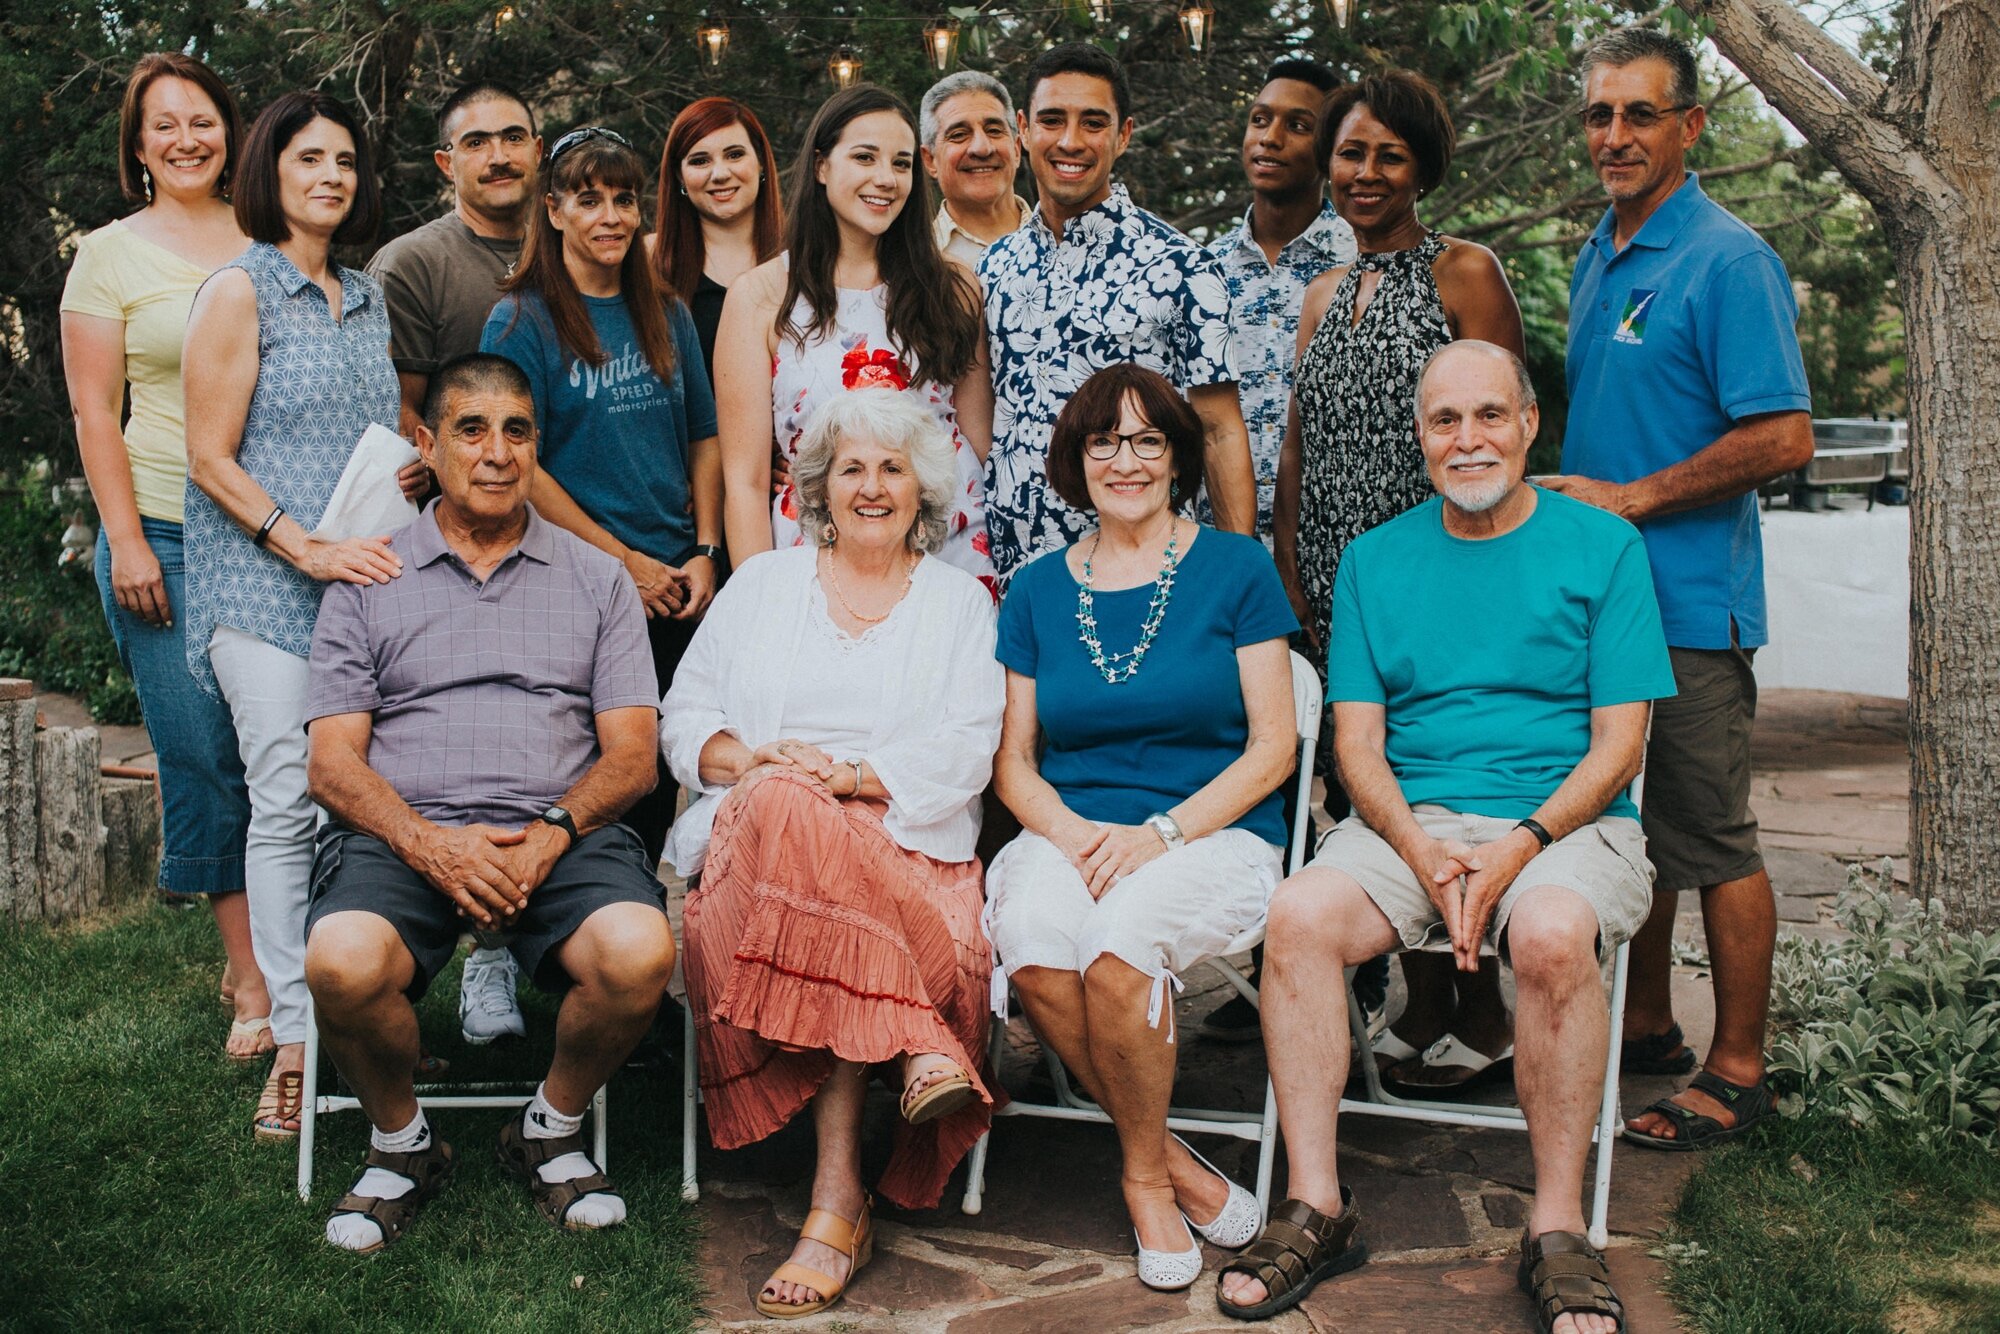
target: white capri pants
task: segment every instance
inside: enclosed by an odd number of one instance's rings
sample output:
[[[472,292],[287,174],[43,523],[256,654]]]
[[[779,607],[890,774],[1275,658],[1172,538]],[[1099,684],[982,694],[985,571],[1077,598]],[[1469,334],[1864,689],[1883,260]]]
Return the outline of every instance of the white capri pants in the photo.
[[[1111,955],[1153,979],[1147,1019],[1156,1028],[1164,1011],[1172,1040],[1172,1009],[1167,989],[1181,990],[1180,971],[1221,953],[1234,938],[1263,920],[1281,873],[1282,850],[1246,830],[1232,827],[1194,840],[1145,864],[1093,900],[1082,876],[1062,852],[1040,835],[1024,831],[997,854],[987,873],[985,927],[995,952],[994,1011],[1005,1017],[1006,978],[1023,966],[1082,973],[1101,956]]]
[[[245,877],[254,955],[271,997],[271,1032],[277,1045],[302,1043],[306,1036],[307,991],[304,974],[305,929],[318,809],[308,796],[306,714],[309,662],[242,631],[218,625],[209,642],[211,666],[231,713],[247,778],[251,812],[245,856]]]

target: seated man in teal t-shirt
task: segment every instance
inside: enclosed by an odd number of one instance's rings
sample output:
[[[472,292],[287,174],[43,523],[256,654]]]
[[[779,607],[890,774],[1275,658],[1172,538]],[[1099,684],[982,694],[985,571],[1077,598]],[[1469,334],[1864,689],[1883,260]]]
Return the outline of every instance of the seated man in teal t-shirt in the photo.
[[[1455,341],[1434,354],[1418,386],[1417,424],[1436,497],[1351,544],[1336,579],[1328,672],[1339,767],[1356,813],[1326,836],[1310,866],[1282,883],[1271,905],[1262,1004],[1265,1041],[1290,1163],[1290,1192],[1263,1238],[1223,1270],[1219,1300],[1234,1314],[1256,1319],[1295,1304],[1314,1283],[1365,1259],[1356,1208],[1335,1170],[1335,1121],[1350,1058],[1342,969],[1391,950],[1449,946],[1461,970],[1475,970],[1482,945],[1496,949],[1517,974],[1516,1084],[1535,1150],[1536,1194],[1523,1246],[1534,1255],[1561,1256],[1574,1285],[1537,1295],[1551,1321],[1568,1311],[1578,1331],[1611,1330],[1616,1304],[1602,1261],[1583,1236],[1582,1180],[1610,1037],[1598,961],[1646,921],[1652,878],[1635,809],[1624,791],[1640,769],[1651,702],[1675,689],[1643,540],[1625,520],[1524,482],[1527,452],[1539,421],[1531,381],[1513,353],[1479,341]]]

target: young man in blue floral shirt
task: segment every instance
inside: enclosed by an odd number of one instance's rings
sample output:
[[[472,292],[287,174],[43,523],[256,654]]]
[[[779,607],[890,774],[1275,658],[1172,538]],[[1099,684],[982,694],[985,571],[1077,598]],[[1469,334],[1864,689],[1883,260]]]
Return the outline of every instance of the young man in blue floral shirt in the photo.
[[[1220,265],[1227,288],[1241,403],[1257,489],[1257,535],[1270,545],[1278,454],[1286,426],[1298,322],[1306,286],[1326,270],[1353,261],[1357,248],[1351,227],[1335,214],[1325,195],[1326,163],[1316,159],[1314,145],[1321,104],[1340,81],[1333,71],[1315,61],[1290,56],[1274,63],[1249,111],[1242,146],[1242,163],[1253,196],[1240,224],[1211,244],[1206,252]],[[1210,520],[1205,502],[1200,517]]]
[[[1092,526],[1088,517],[1066,506],[1046,484],[1045,459],[1054,419],[1085,378],[1108,365],[1134,361],[1162,373],[1186,394],[1205,425],[1207,484],[1217,526],[1248,534],[1255,523],[1255,487],[1236,383],[1227,290],[1219,267],[1191,240],[1136,204],[1111,175],[1133,132],[1128,83],[1117,61],[1092,44],[1070,43],[1043,52],[1030,66],[1022,133],[1041,201],[1022,229],[993,243],[981,261],[995,400],[992,452],[989,457],[987,515],[994,567],[1003,580],[1034,554],[1070,543]]]

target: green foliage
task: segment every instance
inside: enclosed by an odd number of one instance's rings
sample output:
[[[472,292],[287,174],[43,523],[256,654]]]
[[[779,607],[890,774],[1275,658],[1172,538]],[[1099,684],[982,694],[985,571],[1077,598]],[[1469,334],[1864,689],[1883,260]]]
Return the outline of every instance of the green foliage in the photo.
[[[65,514],[52,503],[45,483],[25,482],[15,486],[0,486],[0,568],[8,572],[0,587],[0,675],[30,678],[46,689],[81,696],[101,723],[138,723],[137,695],[121,664],[102,612],[96,585],[83,565],[58,566]]]
[[[1938,905],[1908,904],[1891,894],[1887,870],[1874,884],[1857,867],[1839,904],[1838,920],[1849,936],[1837,942],[1783,940],[1775,961],[1770,1075],[1785,1114],[1823,1116],[1908,1137],[1921,1144],[1960,1141],[1992,1146],[2000,1132],[2000,933],[1947,932]]]

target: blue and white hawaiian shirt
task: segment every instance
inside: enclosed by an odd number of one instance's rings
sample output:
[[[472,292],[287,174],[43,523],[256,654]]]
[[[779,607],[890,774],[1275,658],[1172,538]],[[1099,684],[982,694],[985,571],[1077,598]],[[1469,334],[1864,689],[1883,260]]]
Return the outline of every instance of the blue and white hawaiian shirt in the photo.
[[[1091,519],[1066,505],[1046,484],[1045,461],[1054,420],[1088,376],[1109,365],[1132,361],[1158,371],[1183,391],[1238,379],[1231,344],[1228,294],[1219,266],[1192,240],[1133,202],[1123,184],[1114,184],[1106,201],[1068,223],[1058,238],[1038,208],[1024,227],[992,244],[980,262],[995,400],[992,450],[988,460],[987,517],[993,563],[1003,581],[1032,556],[1069,544],[1092,526]]]
[[[1220,263],[1228,290],[1241,408],[1248,434],[1257,491],[1257,535],[1270,543],[1278,458],[1286,427],[1299,321],[1306,287],[1328,269],[1353,262],[1358,249],[1351,227],[1323,199],[1320,213],[1304,231],[1281,249],[1274,266],[1251,235],[1251,213],[1247,210],[1240,224],[1209,245],[1206,252]],[[1214,522],[1205,493],[1198,508],[1204,523]]]

